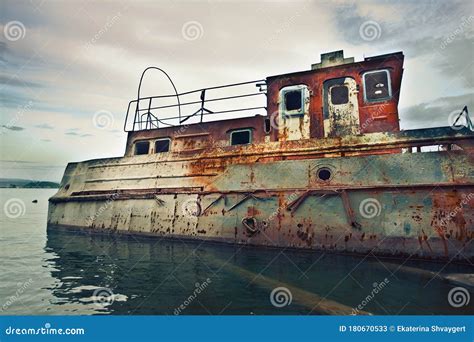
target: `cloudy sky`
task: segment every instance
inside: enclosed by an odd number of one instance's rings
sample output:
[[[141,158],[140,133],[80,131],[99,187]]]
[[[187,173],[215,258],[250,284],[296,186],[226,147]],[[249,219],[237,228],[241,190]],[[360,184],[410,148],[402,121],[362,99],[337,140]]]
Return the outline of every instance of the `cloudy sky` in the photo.
[[[135,97],[140,73],[148,66],[157,66],[166,70],[174,80],[179,92],[215,85],[260,79],[271,75],[309,69],[311,64],[318,62],[321,53],[343,49],[346,56],[360,60],[367,56],[403,51],[406,57],[400,104],[401,124],[404,129],[434,126],[448,126],[448,114],[467,105],[474,111],[474,6],[472,1],[324,1],[277,2],[219,1],[170,2],[160,1],[123,1],[105,2],[93,1],[1,0],[0,7],[0,107],[1,177],[42,179],[58,181],[67,162],[123,155],[126,135],[123,131],[123,123],[128,102]],[[173,89],[161,75],[155,74],[146,78],[143,95],[169,93]]]

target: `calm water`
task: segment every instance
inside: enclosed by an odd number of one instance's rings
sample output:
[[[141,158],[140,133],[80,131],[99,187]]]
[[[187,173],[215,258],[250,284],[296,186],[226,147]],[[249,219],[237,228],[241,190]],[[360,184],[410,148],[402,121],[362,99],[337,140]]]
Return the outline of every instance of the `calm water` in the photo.
[[[441,270],[445,273],[467,273],[473,271],[466,266],[407,262],[401,269],[396,262],[328,254],[247,248],[155,239],[116,238],[105,236],[91,236],[60,232],[46,232],[47,200],[56,190],[22,189],[0,189],[1,200],[0,243],[0,314],[170,314],[327,314],[332,312],[326,304],[347,309],[362,305],[362,310],[376,314],[465,314],[472,313],[474,299],[471,291],[471,304],[456,309],[448,303],[448,292],[456,286],[437,278],[433,279],[431,272]],[[271,295],[274,288],[278,294],[272,304]],[[367,300],[375,288],[379,292]]]

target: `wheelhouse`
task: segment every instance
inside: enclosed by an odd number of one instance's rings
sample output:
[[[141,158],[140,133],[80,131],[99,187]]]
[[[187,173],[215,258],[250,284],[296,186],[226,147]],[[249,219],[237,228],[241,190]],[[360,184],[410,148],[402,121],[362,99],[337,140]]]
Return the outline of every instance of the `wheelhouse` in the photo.
[[[272,76],[265,79],[207,88],[183,93],[150,97],[139,97],[129,103],[124,129],[129,133],[126,156],[173,152],[184,153],[199,153],[206,149],[231,147],[238,148],[264,143],[333,138],[367,133],[399,131],[398,98],[402,77],[404,55],[400,52],[368,58],[356,63],[353,58],[345,58],[342,50],[321,55],[321,62],[312,65],[310,70]]]

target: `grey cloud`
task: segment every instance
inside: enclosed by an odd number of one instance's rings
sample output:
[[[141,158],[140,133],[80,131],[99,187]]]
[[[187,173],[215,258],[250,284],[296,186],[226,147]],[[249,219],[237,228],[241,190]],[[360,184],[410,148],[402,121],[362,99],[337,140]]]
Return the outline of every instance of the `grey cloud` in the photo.
[[[456,111],[462,112],[461,111],[465,105],[472,111],[474,108],[474,93],[464,94],[464,95],[440,98],[428,103],[423,103],[409,107],[400,109],[401,126],[405,129],[409,128],[411,129],[444,126],[449,126],[448,118],[450,114]]]
[[[393,12],[400,20],[396,21],[375,19],[369,16],[362,16],[358,14],[358,4],[342,5],[335,14],[334,21],[342,38],[347,42],[353,44],[360,43],[379,46],[388,51],[402,50],[408,58],[421,57],[426,58],[426,63],[433,65],[435,72],[439,71],[449,79],[461,78],[462,83],[468,88],[474,88],[474,75],[470,61],[474,53],[474,19],[472,6],[469,6],[469,1],[437,2],[424,2],[393,4],[386,3]],[[370,21],[376,22],[380,36],[372,40],[364,40],[359,31],[363,25]]]
[[[25,130],[25,128],[18,126],[2,125],[1,127],[5,129],[7,129],[13,131],[21,131]]]
[[[0,75],[0,84],[18,87],[22,87],[37,88],[42,86],[38,83],[30,81],[23,80],[17,75],[8,76],[6,75]]]
[[[52,129],[55,127],[53,126],[52,126],[46,123],[42,124],[39,124],[34,126],[34,127],[42,129]]]
[[[75,136],[83,138],[84,137],[89,137],[94,135],[87,133],[81,133],[79,129],[77,128],[71,128],[73,129],[69,129],[67,133],[66,131],[64,134],[70,136]]]

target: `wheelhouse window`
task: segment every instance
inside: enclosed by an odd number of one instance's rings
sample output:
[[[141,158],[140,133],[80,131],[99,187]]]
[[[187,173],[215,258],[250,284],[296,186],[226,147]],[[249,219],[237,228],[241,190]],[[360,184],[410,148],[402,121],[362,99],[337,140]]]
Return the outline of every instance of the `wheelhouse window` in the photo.
[[[392,92],[391,88],[390,75],[388,70],[380,70],[374,71],[367,72],[363,75],[364,87],[364,97],[366,102],[375,102],[387,100],[392,97]]]
[[[170,148],[170,144],[171,140],[169,138],[165,138],[163,139],[159,139],[155,141],[155,153],[162,153],[169,152]]]
[[[149,142],[147,141],[143,141],[141,142],[136,142],[135,145],[135,155],[143,155],[148,154],[149,150]]]
[[[331,97],[331,102],[333,105],[337,105],[346,104],[349,102],[349,91],[347,86],[343,85],[339,86],[334,86],[330,89]]]
[[[287,111],[291,111],[300,110],[302,106],[302,91],[300,90],[292,90],[294,91],[289,91],[285,93],[284,98],[285,104],[285,108]]]
[[[250,144],[252,139],[251,129],[246,129],[244,130],[240,130],[232,131],[230,134],[230,139],[231,145],[243,145]]]
[[[298,115],[304,115],[305,109],[305,103],[308,101],[309,93],[305,85],[297,85],[285,87],[280,90],[280,107],[282,114],[287,116]]]

